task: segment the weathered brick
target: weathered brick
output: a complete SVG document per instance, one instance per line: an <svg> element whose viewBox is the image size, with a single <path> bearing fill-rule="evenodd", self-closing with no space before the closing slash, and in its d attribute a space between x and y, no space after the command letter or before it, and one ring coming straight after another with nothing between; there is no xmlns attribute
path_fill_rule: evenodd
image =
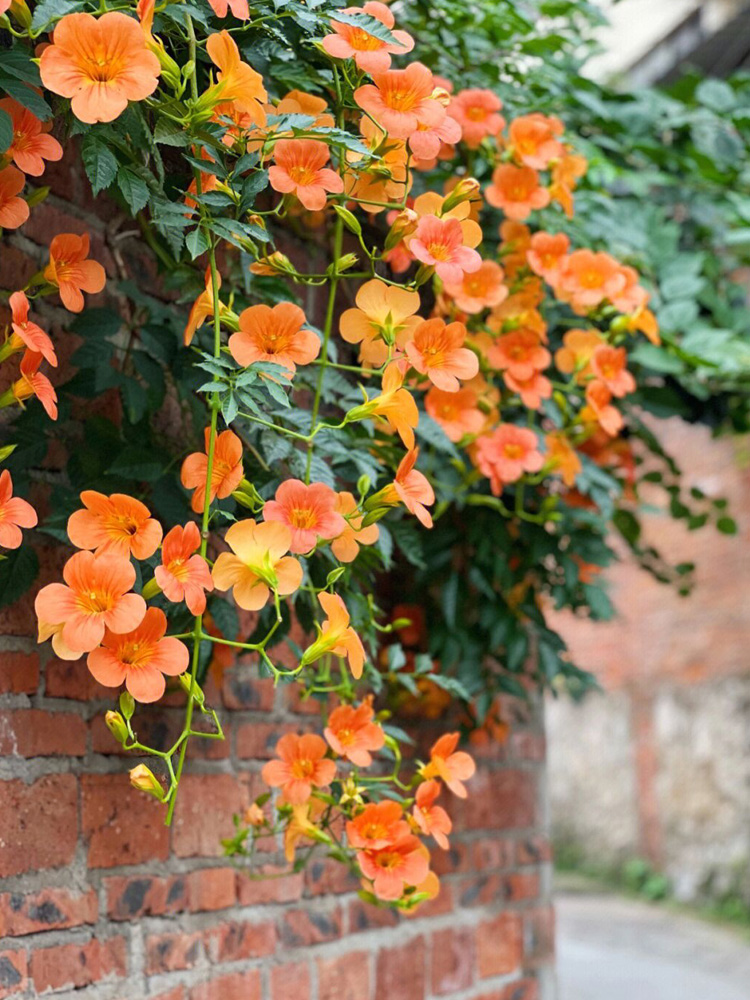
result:
<svg viewBox="0 0 750 1000"><path fill-rule="evenodd" d="M248 789L238 778L227 774L215 775L187 775L183 777L176 809L172 837L173 850L180 857L191 857L196 856L217 857L222 855L221 839L232 833L232 815L242 811L249 803Z"/></svg>
<svg viewBox="0 0 750 1000"><path fill-rule="evenodd" d="M275 925L269 921L263 923L253 922L241 922L231 921L211 929L207 935L207 947L211 960L216 963L223 963L263 957L273 954L276 949L277 935Z"/></svg>
<svg viewBox="0 0 750 1000"><path fill-rule="evenodd" d="M76 778L70 774L47 775L28 785L20 781L0 781L0 874L6 877L24 872L57 867L69 864L74 856L78 832Z"/></svg>
<svg viewBox="0 0 750 1000"><path fill-rule="evenodd" d="M472 928L450 928L434 932L431 937L431 974L432 992L438 995L450 994L468 988L474 982L475 952L475 934Z"/></svg>
<svg viewBox="0 0 750 1000"><path fill-rule="evenodd" d="M26 991L28 983L28 961L25 951L0 951L0 1000L17 995Z"/></svg>
<svg viewBox="0 0 750 1000"><path fill-rule="evenodd" d="M533 826L536 815L536 786L535 777L531 772L518 769L503 769L496 771L479 771L472 780L472 787L468 798L454 806L454 818L457 829L520 829Z"/></svg>
<svg viewBox="0 0 750 1000"><path fill-rule="evenodd" d="M425 959L425 938L419 937L400 946L380 949L377 958L376 996L396 1000L423 1000L426 992Z"/></svg>
<svg viewBox="0 0 750 1000"><path fill-rule="evenodd" d="M98 905L96 893L92 890L83 894L64 889L46 889L26 894L14 893L3 893L0 897L0 938L18 936L51 930L74 927L95 922L98 915Z"/></svg>
<svg viewBox="0 0 750 1000"><path fill-rule="evenodd" d="M259 873L265 873L272 877L265 879L251 879L239 875L237 884L239 903L244 906L261 905L267 903L285 903L297 901L302 897L303 881L303 873L287 874L280 874L280 870L269 867L259 869Z"/></svg>
<svg viewBox="0 0 750 1000"><path fill-rule="evenodd" d="M223 679L222 692L223 702L228 709L235 710L271 711L274 707L275 693L274 681L270 678L262 679L257 676L257 670L247 665L239 665L226 673Z"/></svg>
<svg viewBox="0 0 750 1000"><path fill-rule="evenodd" d="M80 716L65 712L50 712L34 709L0 710L0 756L14 756L29 757L62 755L69 756L83 756L86 752L86 724Z"/></svg>
<svg viewBox="0 0 750 1000"><path fill-rule="evenodd" d="M235 869L227 867L201 869L190 873L187 877L187 901L188 909L192 912L220 910L234 905L236 898L236 883L237 875Z"/></svg>
<svg viewBox="0 0 750 1000"><path fill-rule="evenodd" d="M358 900L351 903L349 907L349 927L351 933L363 932L375 928L395 926L399 920L397 913L393 910L381 907L375 907Z"/></svg>
<svg viewBox="0 0 750 1000"><path fill-rule="evenodd" d="M38 688L40 675L39 656L36 652L30 653L2 651L2 669L0 669L0 694L12 693L17 694L31 694L36 692Z"/></svg>
<svg viewBox="0 0 750 1000"><path fill-rule="evenodd" d="M280 738L287 733L299 733L302 727L286 723L264 723L252 722L239 726L237 732L237 756L242 759L271 759L274 755L276 746Z"/></svg>
<svg viewBox="0 0 750 1000"><path fill-rule="evenodd" d="M93 868L142 863L146 861L165 860L168 854L169 833L164 824L163 806L132 788L124 775L85 775L81 778L82 800L82 828L88 847L88 865Z"/></svg>
<svg viewBox="0 0 750 1000"><path fill-rule="evenodd" d="M124 938L119 937L103 941L94 939L83 945L72 944L40 949L32 953L30 964L31 978L38 993L50 990L79 989L106 979L121 977L126 974L126 950Z"/></svg>
<svg viewBox="0 0 750 1000"><path fill-rule="evenodd" d="M318 973L318 1000L370 1000L370 974L369 965L370 957L367 952L352 952L337 958L327 959L318 959L317 965Z"/></svg>
<svg viewBox="0 0 750 1000"><path fill-rule="evenodd" d="M193 988L190 993L190 1000L261 1000L262 991L260 974L257 970L220 977ZM295 996L292 1000L298 1000Z"/></svg>
<svg viewBox="0 0 750 1000"><path fill-rule="evenodd" d="M56 697L88 702L94 700L112 699L112 690L99 684L85 667L82 661L51 660L47 665L45 671L45 693L50 697Z"/></svg>
<svg viewBox="0 0 750 1000"><path fill-rule="evenodd" d="M359 888L358 880L353 876L345 866L336 861L320 858L312 861L305 870L305 883L307 892L312 895L339 894L355 891Z"/></svg>
<svg viewBox="0 0 750 1000"><path fill-rule="evenodd" d="M296 947L312 945L334 940L341 936L342 926L342 916L341 911L337 909L330 912L325 912L310 908L290 911L284 914L280 928L281 940L288 947Z"/></svg>
<svg viewBox="0 0 750 1000"><path fill-rule="evenodd" d="M191 968L199 961L202 953L202 934L198 932L193 933L177 932L149 936L146 940L146 974L150 976L158 974L184 970Z"/></svg>
<svg viewBox="0 0 750 1000"><path fill-rule="evenodd" d="M520 968L523 948L521 917L516 913L501 913L492 919L481 922L477 929L477 946L478 968L480 978L488 978L494 976L510 974Z"/></svg>
<svg viewBox="0 0 750 1000"><path fill-rule="evenodd" d="M271 1000L309 1000L311 993L311 977L308 965L304 962L298 962L271 967Z"/></svg>
<svg viewBox="0 0 750 1000"><path fill-rule="evenodd" d="M162 878L144 875L140 876L115 876L104 879L104 884L106 895L107 916L113 920L134 920L143 916L172 914L183 911L187 905L187 880L185 876L177 876Z"/></svg>

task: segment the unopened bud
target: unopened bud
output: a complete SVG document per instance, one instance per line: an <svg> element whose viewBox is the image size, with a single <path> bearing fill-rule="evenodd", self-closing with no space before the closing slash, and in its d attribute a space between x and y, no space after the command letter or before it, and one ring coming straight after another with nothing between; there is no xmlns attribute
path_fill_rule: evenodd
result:
<svg viewBox="0 0 750 1000"><path fill-rule="evenodd" d="M142 589L142 596L144 600L148 600L154 597L161 592L161 588L154 577L145 584Z"/></svg>
<svg viewBox="0 0 750 1000"><path fill-rule="evenodd" d="M336 213L342 220L345 226L354 234L358 236L362 233L361 224L354 214L348 209L341 205L336 204L333 206Z"/></svg>
<svg viewBox="0 0 750 1000"><path fill-rule="evenodd" d="M105 723L117 742L124 746L128 738L128 730L123 716L117 711L110 710L105 713Z"/></svg>
<svg viewBox="0 0 750 1000"><path fill-rule="evenodd" d="M451 100L451 96L445 88L441 87L436 87L430 96L430 99L434 100L441 104L443 107L447 107Z"/></svg>
<svg viewBox="0 0 750 1000"><path fill-rule="evenodd" d="M340 257L328 267L326 273L332 276L342 273L357 264L358 260L357 255L350 253Z"/></svg>
<svg viewBox="0 0 750 1000"><path fill-rule="evenodd" d="M266 222L262 217L256 214L252 214L247 217L247 222L265 231L267 230Z"/></svg>
<svg viewBox="0 0 750 1000"><path fill-rule="evenodd" d="M50 190L49 186L44 186L35 189L26 199L29 209L39 204L45 200L49 194Z"/></svg>
<svg viewBox="0 0 750 1000"><path fill-rule="evenodd" d="M32 19L31 12L25 0L12 0L9 11L20 25L27 30L31 27Z"/></svg>
<svg viewBox="0 0 750 1000"><path fill-rule="evenodd" d="M398 213L394 220L388 233L385 240L384 247L386 252L392 249L399 244L402 240L410 235L416 230L419 220L418 214L412 209L407 208Z"/></svg>
<svg viewBox="0 0 750 1000"><path fill-rule="evenodd" d="M146 765L141 764L132 769L129 774L131 785L136 789L154 797L160 801L164 801L165 795L164 789L156 777Z"/></svg>
<svg viewBox="0 0 750 1000"><path fill-rule="evenodd" d="M0 463L4 462L15 450L18 444L11 444L0 448Z"/></svg>
<svg viewBox="0 0 750 1000"><path fill-rule="evenodd" d="M135 708L135 701L132 695L128 691L123 691L120 696L119 701L120 710L123 716L126 720L130 720L134 714Z"/></svg>
<svg viewBox="0 0 750 1000"><path fill-rule="evenodd" d="M249 270L256 275L271 275L279 273L287 273L292 274L296 273L294 266L287 256L278 251L276 251L271 254L260 258L250 266Z"/></svg>
<svg viewBox="0 0 750 1000"><path fill-rule="evenodd" d="M176 62L165 50L163 45L158 41L153 41L148 47L157 57L159 61L161 69L161 77L169 86L172 90L179 90L181 83L181 71L180 67Z"/></svg>
<svg viewBox="0 0 750 1000"><path fill-rule="evenodd" d="M179 682L186 694L191 695L191 689L193 699L201 708L205 703L205 696L202 689L192 678L190 673L186 672L179 676Z"/></svg>
<svg viewBox="0 0 750 1000"><path fill-rule="evenodd" d="M463 202L476 199L479 195L480 191L480 185L478 179L471 177L465 177L460 180L446 197L441 208L441 214L444 215Z"/></svg>
<svg viewBox="0 0 750 1000"><path fill-rule="evenodd" d="M362 474L358 480L356 486L358 493L361 496L365 495L369 490L371 483L371 478L366 474Z"/></svg>
<svg viewBox="0 0 750 1000"><path fill-rule="evenodd" d="M248 826L259 827L266 824L266 818L262 808L257 802L254 802L246 809L243 817L244 821Z"/></svg>

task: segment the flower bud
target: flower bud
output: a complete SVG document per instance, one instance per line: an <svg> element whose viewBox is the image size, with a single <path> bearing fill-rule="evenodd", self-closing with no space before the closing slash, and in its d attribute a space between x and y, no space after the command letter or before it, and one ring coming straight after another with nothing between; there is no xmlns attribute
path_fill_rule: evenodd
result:
<svg viewBox="0 0 750 1000"><path fill-rule="evenodd" d="M27 30L31 27L32 21L32 17L31 12L25 0L12 0L9 13L12 13L15 19L23 28Z"/></svg>
<svg viewBox="0 0 750 1000"><path fill-rule="evenodd" d="M246 825L256 827L264 826L266 822L266 817L261 806L255 801L244 811L243 819Z"/></svg>
<svg viewBox="0 0 750 1000"><path fill-rule="evenodd" d="M453 189L446 197L441 208L441 214L444 215L458 205L466 201L474 200L479 196L480 190L480 185L478 179L471 177L465 177L460 180Z"/></svg>
<svg viewBox="0 0 750 1000"><path fill-rule="evenodd" d="M357 255L350 253L340 257L328 267L326 273L331 276L339 274L349 269L358 263Z"/></svg>
<svg viewBox="0 0 750 1000"><path fill-rule="evenodd" d="M250 266L249 270L256 275L271 275L279 273L284 273L295 274L296 270L288 257L280 252L276 251L269 255L259 258L255 263Z"/></svg>
<svg viewBox="0 0 750 1000"><path fill-rule="evenodd" d="M430 99L434 100L441 104L443 107L447 107L451 100L451 94L444 88L439 86L435 88L430 96Z"/></svg>
<svg viewBox="0 0 750 1000"><path fill-rule="evenodd" d="M156 798L160 801L164 801L165 797L165 793L163 787L149 768L145 765L141 764L130 770L130 781L132 786L138 790L143 792Z"/></svg>
<svg viewBox="0 0 750 1000"><path fill-rule="evenodd" d="M123 691L120 696L119 701L120 712L126 720L130 720L134 714L135 708L135 701L132 695L127 691Z"/></svg>
<svg viewBox="0 0 750 1000"><path fill-rule="evenodd" d="M333 207L335 212L351 232L358 236L363 232L359 221L351 211L342 205L335 204Z"/></svg>
<svg viewBox="0 0 750 1000"><path fill-rule="evenodd" d="M128 730L123 716L117 711L110 710L105 713L105 723L117 742L124 746L128 738Z"/></svg>
<svg viewBox="0 0 750 1000"><path fill-rule="evenodd" d="M154 597L161 592L161 588L154 577L145 584L142 589L142 596L144 600L148 600Z"/></svg>
<svg viewBox="0 0 750 1000"><path fill-rule="evenodd" d="M199 707L203 707L205 703L205 696L203 690L197 682L193 683L190 673L186 672L178 676L179 682L185 692L189 697L192 685L192 695L193 699Z"/></svg>
<svg viewBox="0 0 750 1000"><path fill-rule="evenodd" d="M0 448L0 464L4 461L13 453L17 446L17 444L10 444Z"/></svg>
<svg viewBox="0 0 750 1000"><path fill-rule="evenodd" d="M397 214L385 239L384 248L386 252L392 249L396 246L406 237L410 235L416 230L419 220L418 214L412 209L407 208Z"/></svg>
<svg viewBox="0 0 750 1000"><path fill-rule="evenodd" d="M364 496L370 488L371 484L370 477L366 474L362 474L359 478L356 485L357 491L360 496Z"/></svg>

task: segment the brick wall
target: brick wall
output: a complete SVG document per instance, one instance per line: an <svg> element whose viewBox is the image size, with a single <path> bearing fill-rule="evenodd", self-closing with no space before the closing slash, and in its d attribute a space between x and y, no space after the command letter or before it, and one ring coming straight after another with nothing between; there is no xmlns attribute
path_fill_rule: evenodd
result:
<svg viewBox="0 0 750 1000"><path fill-rule="evenodd" d="M451 851L433 853L443 887L439 898L404 920L360 902L353 883L325 861L315 862L302 874L283 874L277 854L269 852L265 869L276 877L253 881L221 858L220 837L232 834L231 817L260 791L259 771L282 733L311 725L310 706L301 705L292 690L257 678L250 663L237 663L206 691L221 709L227 742L193 741L172 829L163 826L163 809L130 789L125 770L138 759L125 759L103 724L103 712L114 704L111 692L94 683L83 663L64 663L33 643L33 612L29 601L0 615L0 999L45 996L107 1000L420 1000L439 997L472 1000L548 1000L552 995L553 916L550 904L544 780L545 745L539 712L521 704L512 708L515 722L507 744L480 753L468 801L456 807ZM92 203L78 174L64 163L49 169L44 179L53 189L48 202L34 209L30 223L5 240L0 251L0 287L14 289L39 267L52 234L90 230L94 254L115 278L134 271L145 285L153 274L128 221L100 200ZM182 718L177 703L139 714L139 731L161 746ZM47 317L59 344L65 315L50 308Z"/></svg>
<svg viewBox="0 0 750 1000"><path fill-rule="evenodd" d="M612 866L638 854L669 875L679 896L688 899L736 892L750 902L750 718L750 622L746 596L750 591L750 481L746 440L712 440L708 429L673 420L659 425L660 435L685 472L687 485L701 487L710 497L726 497L740 530L736 536L724 536L709 528L690 533L667 517L650 516L645 533L675 562L689 559L697 564L695 591L683 599L626 562L606 572L619 616L609 624L595 624L561 616L559 623L579 663L596 674L606 693L592 696L579 705L561 701L548 704L551 803L555 838L589 861Z"/></svg>

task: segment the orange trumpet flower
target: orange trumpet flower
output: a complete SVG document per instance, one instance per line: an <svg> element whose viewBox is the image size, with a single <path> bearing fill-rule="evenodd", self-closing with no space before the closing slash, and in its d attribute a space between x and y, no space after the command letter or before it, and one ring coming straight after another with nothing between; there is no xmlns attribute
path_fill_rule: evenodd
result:
<svg viewBox="0 0 750 1000"><path fill-rule="evenodd" d="M0 547L7 549L16 549L22 544L22 535L21 528L34 528L38 522L38 517L33 507L25 500L19 497L13 497L13 485L11 475L7 469L0 473Z"/></svg>
<svg viewBox="0 0 750 1000"><path fill-rule="evenodd" d="M131 556L139 560L147 559L154 554L162 539L162 527L142 502L128 495L117 493L107 496L90 489L79 494L85 509L75 511L68 520L67 529L70 540L77 548L93 550L98 554L108 552L127 558Z"/></svg>
<svg viewBox="0 0 750 1000"><path fill-rule="evenodd" d="M213 464L210 488L210 502L228 497L238 486L243 476L242 453L242 442L231 430L226 430L216 436L214 449ZM204 442L205 452L193 452L184 460L181 470L181 482L185 488L194 490L191 505L194 512L201 513L205 504L210 428L204 430Z"/></svg>
<svg viewBox="0 0 750 1000"><path fill-rule="evenodd" d="M183 526L177 525L170 530L164 538L162 546L162 562L154 571L156 582L168 600L174 603L184 601L193 615L201 615L206 609L206 591L212 591L214 587L209 568L204 558L196 552L202 539L197 525L192 521Z"/></svg>
<svg viewBox="0 0 750 1000"><path fill-rule="evenodd" d="M53 238L50 244L50 261L44 272L44 278L51 284L57 286L63 305L71 312L81 312L84 305L83 291L94 294L103 290L106 280L106 273L102 265L96 261L87 259L89 251L89 236L85 234L81 236L74 234L59 234Z"/></svg>

